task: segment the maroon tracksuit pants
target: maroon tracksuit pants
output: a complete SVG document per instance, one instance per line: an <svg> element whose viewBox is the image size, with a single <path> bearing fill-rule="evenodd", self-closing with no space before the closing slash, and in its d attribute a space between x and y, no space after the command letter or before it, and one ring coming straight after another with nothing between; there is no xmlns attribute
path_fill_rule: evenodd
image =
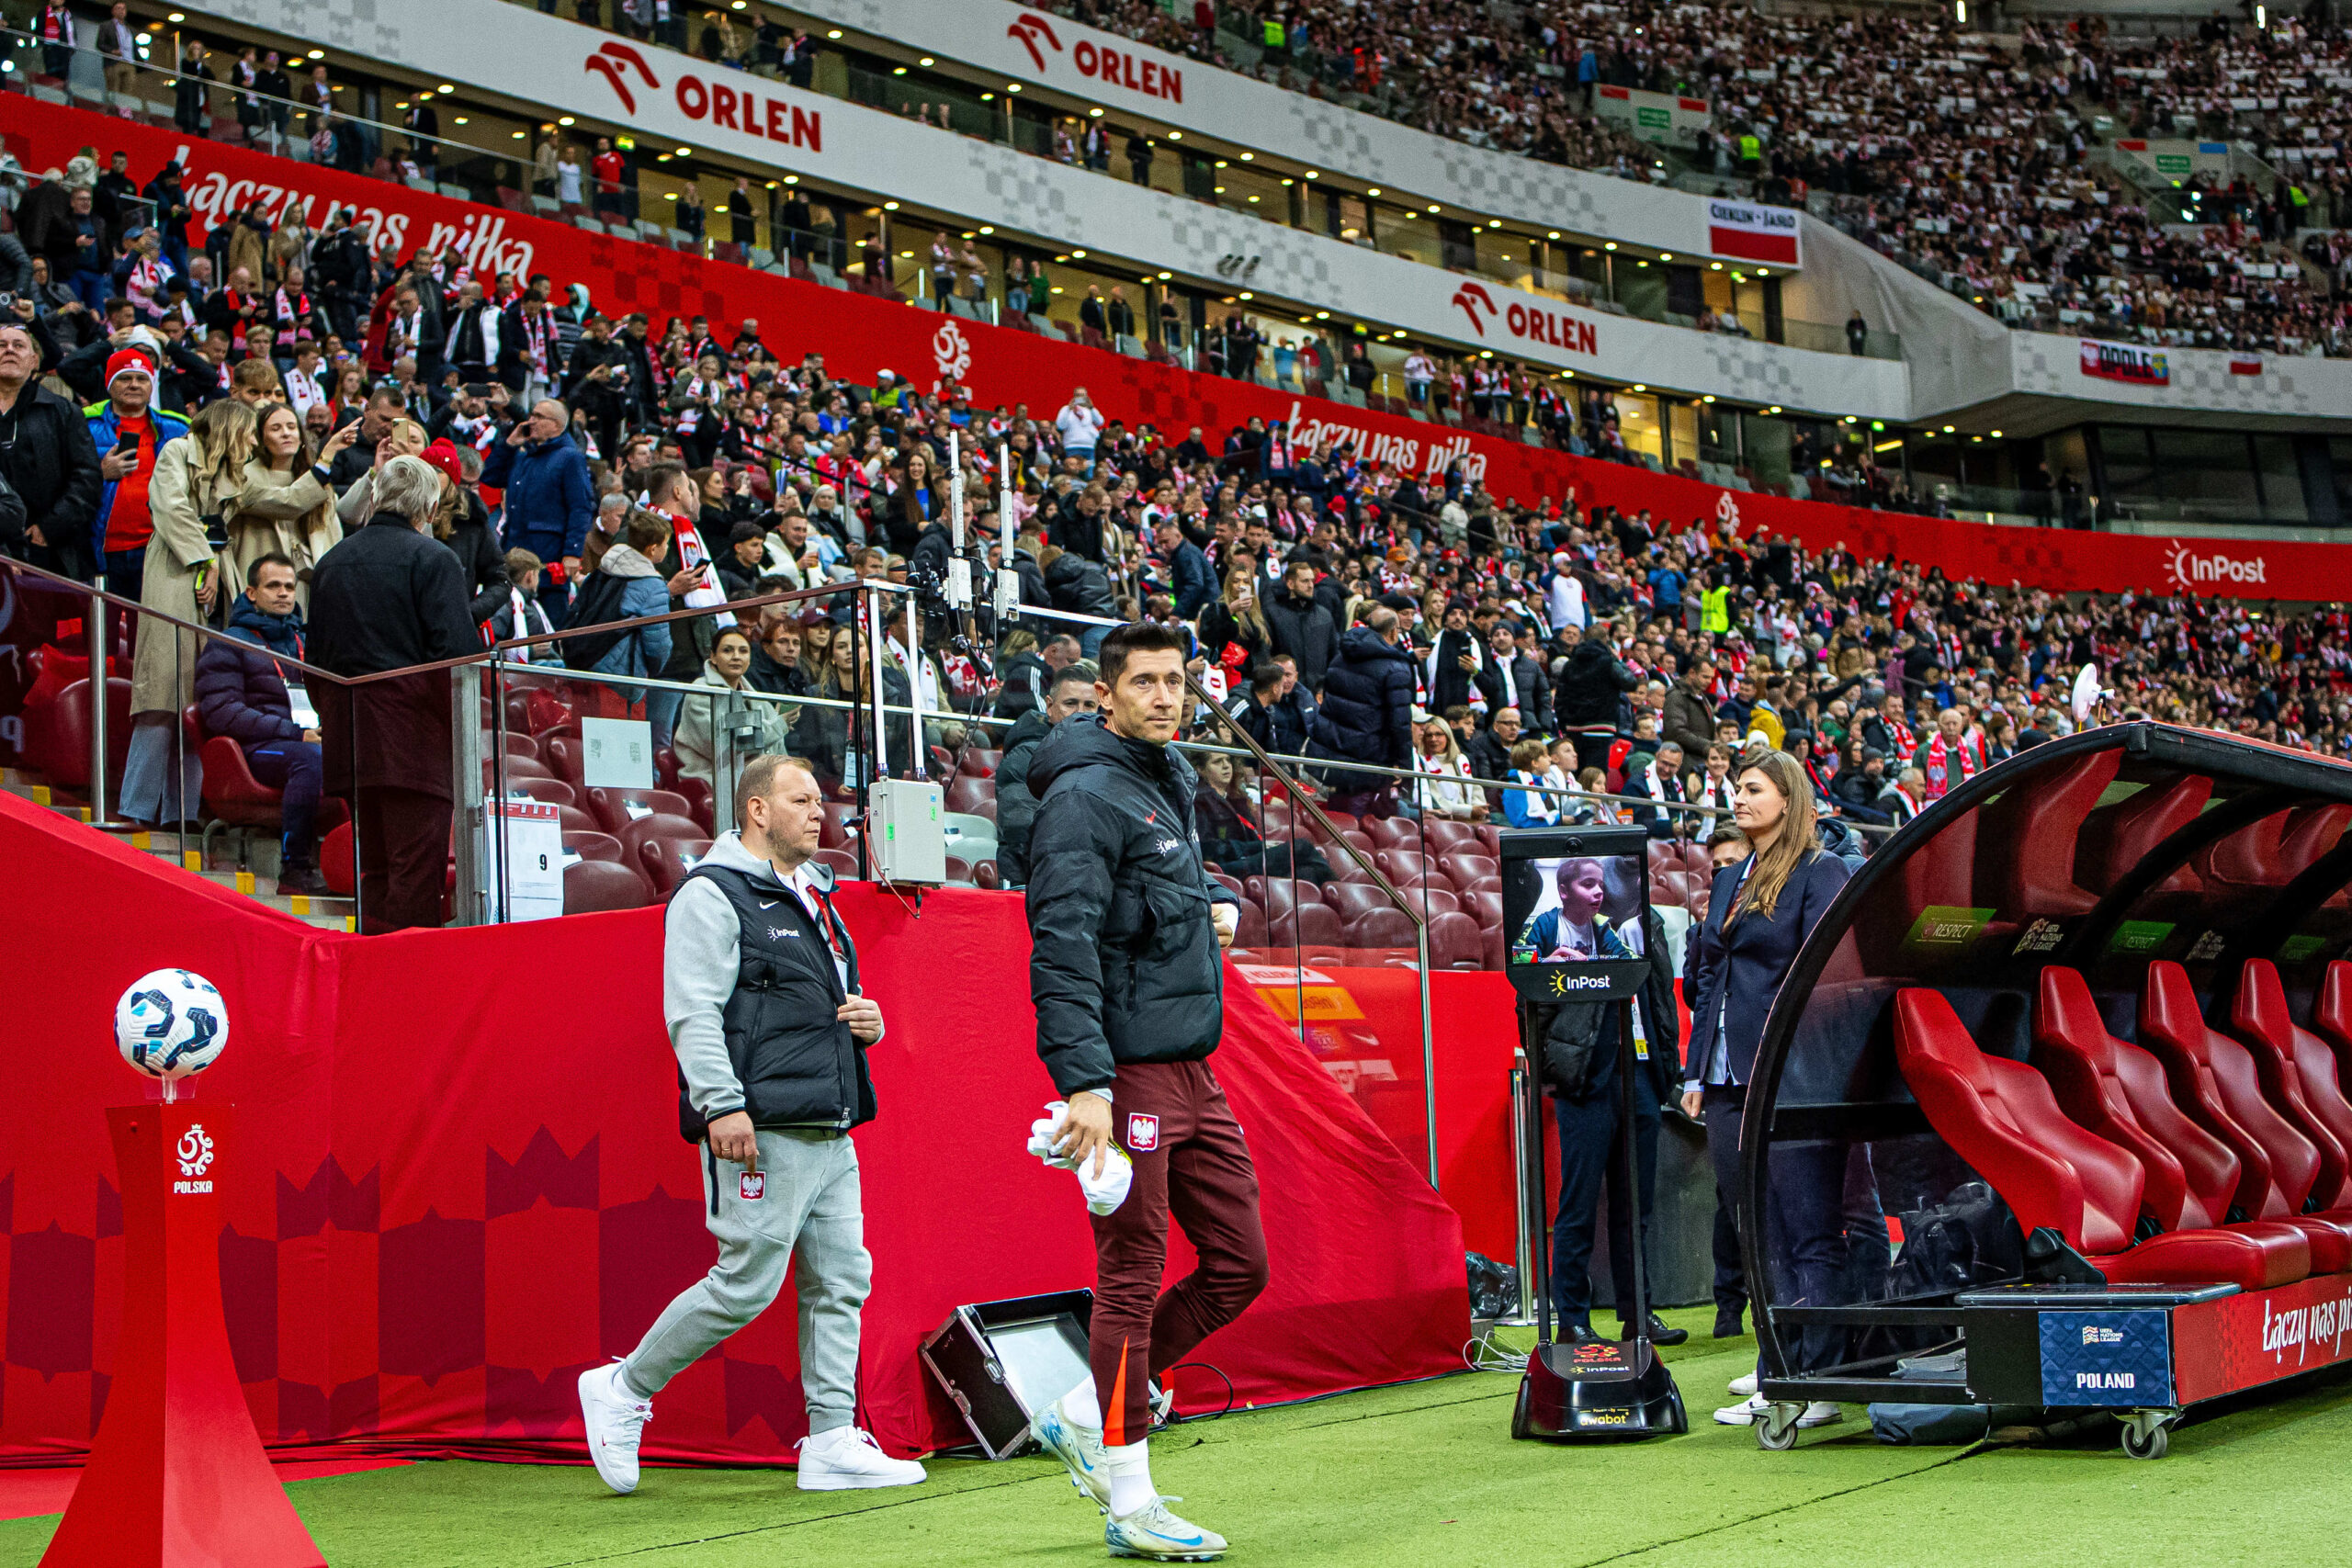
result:
<svg viewBox="0 0 2352 1568"><path fill-rule="evenodd" d="M1135 1167L1129 1195L1114 1213L1092 1218L1098 1247L1098 1276L1091 1325L1091 1364L1104 1418L1103 1443L1115 1448L1142 1440L1149 1434L1147 1382L1166 1373L1213 1332L1237 1317L1263 1289L1269 1274L1256 1175L1240 1129L1206 1061L1120 1065L1114 1086L1113 1133ZM1195 1271L1162 1294L1169 1221L1172 1213L1199 1257Z"/></svg>

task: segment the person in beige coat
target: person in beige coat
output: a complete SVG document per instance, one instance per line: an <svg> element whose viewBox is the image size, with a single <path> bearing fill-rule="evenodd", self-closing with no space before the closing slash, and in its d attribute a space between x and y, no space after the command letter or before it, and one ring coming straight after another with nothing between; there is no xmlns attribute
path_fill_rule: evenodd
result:
<svg viewBox="0 0 2352 1568"><path fill-rule="evenodd" d="M189 434L161 448L150 484L149 505L153 530L142 573L141 602L143 608L189 623L215 624L233 587L224 582L207 518L218 519L242 488L243 471L254 447L255 421L251 406L226 398L205 407L191 423ZM187 756L176 788L173 778L174 732L181 710L193 701L193 675L201 638L153 615L141 615L135 644L132 689L133 728L119 807L130 818L153 823L190 818L201 777L193 755Z"/></svg>
<svg viewBox="0 0 2352 1568"><path fill-rule="evenodd" d="M265 554L280 553L297 565L299 602L307 614L311 575L317 559L343 537L344 528L326 474L335 459L357 436L356 422L334 432L314 457L301 420L287 404L273 404L263 408L257 423L256 450L244 468L243 488L225 508L227 581L232 585L244 583L250 565Z"/></svg>

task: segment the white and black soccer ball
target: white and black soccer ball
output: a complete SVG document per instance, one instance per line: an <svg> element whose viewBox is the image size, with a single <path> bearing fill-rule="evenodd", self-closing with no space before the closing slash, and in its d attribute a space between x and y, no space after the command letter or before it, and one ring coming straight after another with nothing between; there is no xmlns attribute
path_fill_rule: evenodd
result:
<svg viewBox="0 0 2352 1568"><path fill-rule="evenodd" d="M212 983L187 970L175 968L153 971L133 983L119 1000L115 1019L118 1045L124 1059L137 1071L157 1078L175 1079L205 1070L218 1059L228 1039L228 1018L222 999Z"/></svg>

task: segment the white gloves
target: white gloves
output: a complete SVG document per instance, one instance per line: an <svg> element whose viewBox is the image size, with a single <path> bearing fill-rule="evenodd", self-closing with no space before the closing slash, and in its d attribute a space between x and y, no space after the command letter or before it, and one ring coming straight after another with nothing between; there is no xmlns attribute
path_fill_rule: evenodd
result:
<svg viewBox="0 0 2352 1568"><path fill-rule="evenodd" d="M1094 1160L1078 1166L1057 1151L1065 1140L1061 1132L1067 1118L1068 1101L1058 1100L1047 1103L1045 1116L1033 1122L1026 1150L1050 1168L1075 1171L1091 1213L1106 1216L1118 1209L1127 1195L1132 1179L1132 1164L1127 1155L1114 1143L1105 1148L1099 1175L1094 1172Z"/></svg>

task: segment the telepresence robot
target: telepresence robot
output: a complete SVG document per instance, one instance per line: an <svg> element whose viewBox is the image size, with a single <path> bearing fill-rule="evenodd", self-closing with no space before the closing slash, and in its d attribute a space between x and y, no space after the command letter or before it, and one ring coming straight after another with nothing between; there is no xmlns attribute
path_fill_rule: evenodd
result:
<svg viewBox="0 0 2352 1568"><path fill-rule="evenodd" d="M1633 1111L1636 1061L1633 1008L1649 967L1646 958L1608 955L1607 928L1647 931L1647 835L1639 827L1514 830L1500 836L1509 974L1518 993L1522 1047L1531 1065L1542 1060L1542 1042L1534 1032L1538 1010L1563 1003L1604 1004L1614 1016L1617 1066L1615 1127L1624 1161L1611 1176L1626 1196L1633 1236L1640 1237L1642 1219ZM1539 1224L1520 1267L1533 1276L1538 1335L1513 1408L1512 1438L1565 1440L1619 1440L1689 1430L1679 1389L1646 1336L1650 1309L1641 1246L1611 1263L1631 1269L1635 1335L1623 1342L1555 1343L1546 1228ZM1539 1073L1521 1074L1521 1159L1538 1198L1547 1190Z"/></svg>

